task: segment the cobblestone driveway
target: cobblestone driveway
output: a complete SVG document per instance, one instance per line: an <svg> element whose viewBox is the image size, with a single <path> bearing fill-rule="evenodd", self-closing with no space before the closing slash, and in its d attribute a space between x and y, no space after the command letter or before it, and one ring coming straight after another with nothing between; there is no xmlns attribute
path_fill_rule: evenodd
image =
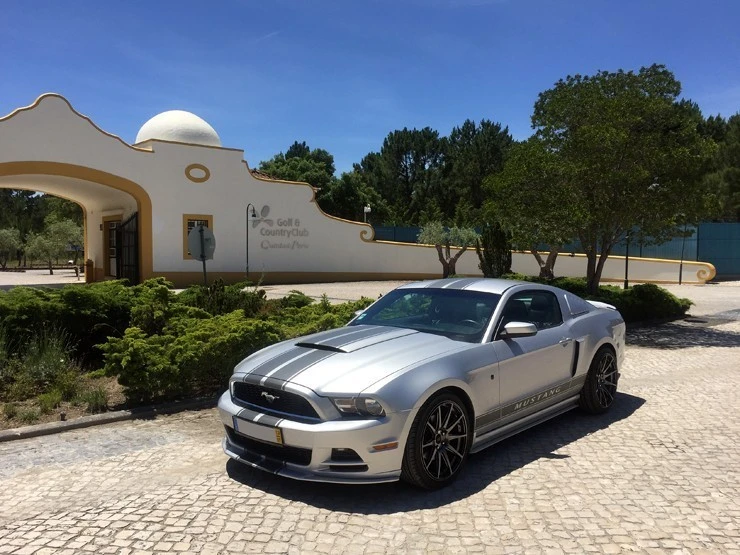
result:
<svg viewBox="0 0 740 555"><path fill-rule="evenodd" d="M463 477L452 487L435 493L420 492L400 484L360 487L307 484L274 477L227 461L220 449L221 429L214 410L111 425L0 445L0 553L263 552L273 553L518 552L664 552L668 551L740 553L740 433L740 287L721 287L722 312L700 311L693 321L630 331L628 353L616 407L607 415L595 418L572 412L471 457Z"/></svg>

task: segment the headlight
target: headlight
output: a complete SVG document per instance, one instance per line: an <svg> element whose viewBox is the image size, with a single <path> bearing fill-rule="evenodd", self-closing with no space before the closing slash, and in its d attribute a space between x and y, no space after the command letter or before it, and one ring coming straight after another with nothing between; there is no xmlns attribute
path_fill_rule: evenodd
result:
<svg viewBox="0 0 740 555"><path fill-rule="evenodd" d="M339 411L343 414L349 414L371 416L378 417L385 416L385 411L381 404L375 399L368 397L359 397L357 398L334 398L332 400Z"/></svg>

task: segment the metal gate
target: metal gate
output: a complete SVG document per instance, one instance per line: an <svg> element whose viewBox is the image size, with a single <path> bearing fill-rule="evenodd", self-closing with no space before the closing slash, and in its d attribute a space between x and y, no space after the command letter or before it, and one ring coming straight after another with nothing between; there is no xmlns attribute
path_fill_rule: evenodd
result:
<svg viewBox="0 0 740 555"><path fill-rule="evenodd" d="M138 221L138 213L134 213L131 217L121 223L116 231L117 235L117 243L118 247L116 275L117 279L127 279L131 285L139 284L139 244Z"/></svg>

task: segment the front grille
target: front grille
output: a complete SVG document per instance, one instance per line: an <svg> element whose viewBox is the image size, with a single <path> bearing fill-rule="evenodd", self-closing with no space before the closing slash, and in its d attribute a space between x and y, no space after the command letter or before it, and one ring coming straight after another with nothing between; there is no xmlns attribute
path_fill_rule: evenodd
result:
<svg viewBox="0 0 740 555"><path fill-rule="evenodd" d="M274 461L283 462L287 462L303 466L307 466L311 463L312 450L303 448L288 446L274 445L251 439L235 432L234 430L227 426L225 426L229 441L233 444L246 450L251 454L263 456Z"/></svg>
<svg viewBox="0 0 740 555"><path fill-rule="evenodd" d="M319 419L319 416L308 400L297 394L281 390L243 382L234 382L233 397L235 401L258 407L265 413L278 416L293 415L309 418ZM271 403L267 395L274 397Z"/></svg>

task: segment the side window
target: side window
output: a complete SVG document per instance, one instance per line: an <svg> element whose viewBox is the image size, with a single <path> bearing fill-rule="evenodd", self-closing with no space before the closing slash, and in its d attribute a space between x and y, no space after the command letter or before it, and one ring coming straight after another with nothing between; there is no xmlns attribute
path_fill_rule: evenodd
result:
<svg viewBox="0 0 740 555"><path fill-rule="evenodd" d="M536 325L537 329L543 329L555 327L559 325L563 322L561 310L556 296L550 292L544 291L537 291L532 293L531 302L529 308L530 321Z"/></svg>
<svg viewBox="0 0 740 555"><path fill-rule="evenodd" d="M534 323L538 330L550 328L560 325L563 321L559 304L556 296L551 292L538 290L517 293L508 300L504 309L501 326L513 321Z"/></svg>

